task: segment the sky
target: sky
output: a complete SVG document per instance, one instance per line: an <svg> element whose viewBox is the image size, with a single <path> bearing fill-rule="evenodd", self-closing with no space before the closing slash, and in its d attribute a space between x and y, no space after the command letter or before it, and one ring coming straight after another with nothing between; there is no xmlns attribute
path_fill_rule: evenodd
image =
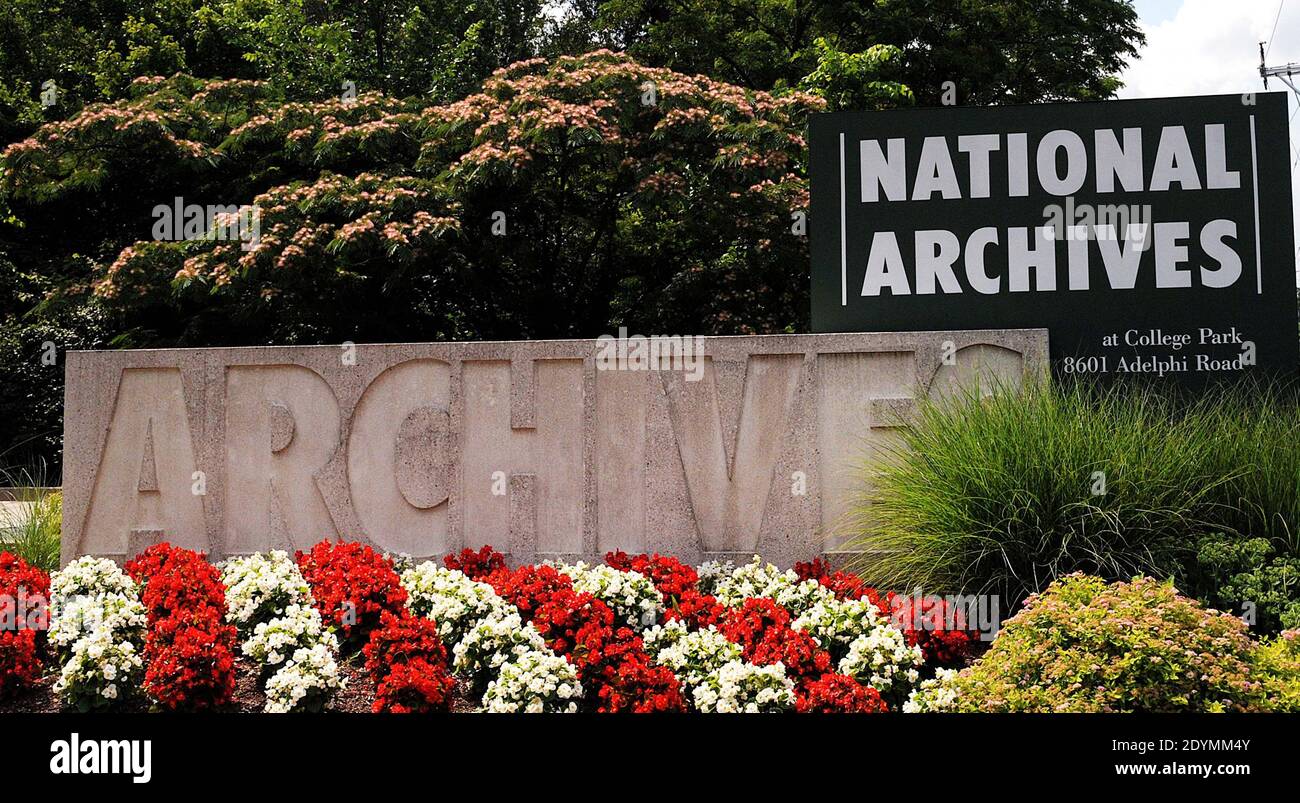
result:
<svg viewBox="0 0 1300 803"><path fill-rule="evenodd" d="M1300 0L1134 0L1148 43L1121 76L1126 85L1118 95L1123 98L1137 98L1264 91L1259 74L1259 41L1265 41L1267 64L1272 67L1300 61ZM1300 156L1296 97L1282 82L1270 78L1269 91L1286 91L1290 94L1292 183L1293 208L1300 213ZM1300 267L1298 263L1296 283L1300 284ZM1296 230L1300 233L1300 217L1298 213ZM1300 87L1300 74L1294 80Z"/></svg>

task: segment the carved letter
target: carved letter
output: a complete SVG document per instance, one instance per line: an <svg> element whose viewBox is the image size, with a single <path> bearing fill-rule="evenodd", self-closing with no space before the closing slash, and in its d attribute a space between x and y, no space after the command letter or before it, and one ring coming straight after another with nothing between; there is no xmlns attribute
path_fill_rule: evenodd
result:
<svg viewBox="0 0 1300 803"><path fill-rule="evenodd" d="M311 369L294 365L234 366L227 368L226 399L226 550L231 553L258 551L270 548L306 548L337 533L315 478L340 445L340 418L337 400L327 383Z"/></svg>
<svg viewBox="0 0 1300 803"><path fill-rule="evenodd" d="M436 555L448 551L448 509L450 433L449 429L450 365L437 360L417 359L395 365L378 376L364 392L354 414L348 449L348 476L354 508L369 538L387 551L418 556Z"/></svg>
<svg viewBox="0 0 1300 803"><path fill-rule="evenodd" d="M705 381L688 383L678 374L666 374L673 428L686 476L691 503L702 544L707 551L746 551L756 548L793 397L797 385L802 355L752 355L746 363L718 363L708 358Z"/></svg>
<svg viewBox="0 0 1300 803"><path fill-rule="evenodd" d="M209 547L205 529L202 498L191 493L191 477L196 468L180 370L175 368L123 369L80 545L75 553L112 554L128 558L161 537L176 545L205 550Z"/></svg>

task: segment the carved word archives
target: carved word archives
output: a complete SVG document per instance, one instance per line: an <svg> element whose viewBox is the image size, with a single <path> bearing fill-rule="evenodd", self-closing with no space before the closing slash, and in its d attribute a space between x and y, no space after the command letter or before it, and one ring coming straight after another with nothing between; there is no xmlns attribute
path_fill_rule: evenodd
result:
<svg viewBox="0 0 1300 803"><path fill-rule="evenodd" d="M388 551L422 557L487 543L528 562L544 556L597 558L607 550L658 551L686 556L766 554L795 561L834 546L833 527L861 481L860 461L892 436L918 394L941 393L962 378L1014 383L1046 358L1046 336L1040 329L1015 331L689 338L690 359L675 350L661 361L621 360L612 340L94 352L69 354L65 427L64 559L85 553L123 557L161 540L222 555L309 546L327 536L364 539Z"/></svg>

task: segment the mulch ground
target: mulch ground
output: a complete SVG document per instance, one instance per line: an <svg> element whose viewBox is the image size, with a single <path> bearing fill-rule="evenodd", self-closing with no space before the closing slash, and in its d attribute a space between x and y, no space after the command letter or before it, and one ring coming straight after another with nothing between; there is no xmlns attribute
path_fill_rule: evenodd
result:
<svg viewBox="0 0 1300 803"><path fill-rule="evenodd" d="M376 685L372 676L363 668L363 657L359 654L347 659L339 659L340 674L348 681L345 690L335 696L327 708L326 712L357 713L370 713L375 699ZM0 701L0 715L15 713L53 713L65 710L53 691L55 675L50 673L35 684L19 691L17 695ZM223 711L229 713L260 713L265 703L265 696L261 689L258 674L249 662L241 659L236 662L236 684L233 704ZM453 694L452 713L470 713L477 709L475 701L465 696L463 686L458 682ZM146 712L150 710L150 704L142 699L123 705L120 710L128 712Z"/></svg>

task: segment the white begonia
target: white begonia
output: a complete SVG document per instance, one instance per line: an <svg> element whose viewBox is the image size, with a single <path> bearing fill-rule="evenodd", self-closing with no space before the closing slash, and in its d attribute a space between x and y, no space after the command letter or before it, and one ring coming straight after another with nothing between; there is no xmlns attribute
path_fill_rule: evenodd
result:
<svg viewBox="0 0 1300 803"><path fill-rule="evenodd" d="M263 665L264 670L271 669L283 663L301 649L322 645L333 654L338 651L337 637L324 626L319 612L311 605L290 604L283 615L270 621L257 624L252 634L242 645L241 650L244 655Z"/></svg>
<svg viewBox="0 0 1300 803"><path fill-rule="evenodd" d="M53 690L68 705L83 710L106 707L132 696L138 687L143 668L140 650L147 623L146 611L138 598L139 588L113 561L87 556L76 560L51 576L52 605L49 638L63 662Z"/></svg>
<svg viewBox="0 0 1300 803"><path fill-rule="evenodd" d="M732 560L722 561L713 560L704 563L695 568L698 577L697 588L700 593L710 595L715 593L718 583L733 573L736 568Z"/></svg>
<svg viewBox="0 0 1300 803"><path fill-rule="evenodd" d="M958 695L952 684L959 673L957 669L936 669L935 677L922 681L916 689L912 690L902 708L903 713L916 713L949 712L955 709Z"/></svg>
<svg viewBox="0 0 1300 803"><path fill-rule="evenodd" d="M48 637L57 654L66 659L78 641L93 634L106 633L115 641L126 641L138 645L143 643L147 621L146 609L137 598L113 592L101 593L60 598L60 603L52 613Z"/></svg>
<svg viewBox="0 0 1300 803"><path fill-rule="evenodd" d="M787 609L793 617L798 617L815 605L823 602L835 600L834 593L817 581L809 579L797 582L791 585L778 588L773 598L777 604ZM792 571L787 576L798 578Z"/></svg>
<svg viewBox="0 0 1300 803"><path fill-rule="evenodd" d="M652 627L644 631L641 636L646 653L652 656L676 643L689 633L690 629L686 623L678 618Z"/></svg>
<svg viewBox="0 0 1300 803"><path fill-rule="evenodd" d="M589 565L581 561L574 564L555 564L557 568L571 579L575 591L579 593L589 593L609 606L619 621L637 631L655 624L664 611L664 600L652 581L641 573L629 570L623 571L604 565Z"/></svg>
<svg viewBox="0 0 1300 803"><path fill-rule="evenodd" d="M264 711L268 713L284 713L321 710L333 695L345 687L345 681L341 678L333 653L325 644L318 644L310 648L302 648L295 651L290 659L267 681Z"/></svg>
<svg viewBox="0 0 1300 803"><path fill-rule="evenodd" d="M904 635L892 626L883 626L857 637L851 642L847 653L838 665L839 672L853 677L865 685L869 685L893 702L902 700L911 686L916 683L924 657L919 647L909 646Z"/></svg>
<svg viewBox="0 0 1300 803"><path fill-rule="evenodd" d="M453 672L468 681L472 690L477 691L484 689L490 680L495 677L502 666L529 651L546 651L546 645L538 631L530 624L523 623L517 611L506 614L494 614L475 625L453 649Z"/></svg>
<svg viewBox="0 0 1300 803"><path fill-rule="evenodd" d="M793 621L792 627L806 632L837 661L847 654L850 645L855 639L880 627L892 627L872 603L864 599L852 600L840 600L832 598L815 604Z"/></svg>
<svg viewBox="0 0 1300 803"><path fill-rule="evenodd" d="M583 693L575 668L564 658L546 651L528 650L501 666L499 674L488 685L483 701L484 710L489 713L575 713Z"/></svg>
<svg viewBox="0 0 1300 803"><path fill-rule="evenodd" d="M833 593L814 580L801 581L793 570L783 571L755 555L751 561L717 580L713 593L721 604L731 607L738 607L748 598L759 597L768 598L785 608L796 618L816 603L834 599Z"/></svg>
<svg viewBox="0 0 1300 803"><path fill-rule="evenodd" d="M490 585L472 580L462 572L442 567L428 560L401 574L401 583L408 593L408 606L415 615L434 619L444 644L453 649L474 626L495 614L505 616L514 608L499 597Z"/></svg>
<svg viewBox="0 0 1300 803"><path fill-rule="evenodd" d="M806 632L838 662L838 671L853 677L896 702L901 701L908 688L916 682L923 659L922 651L917 647L908 645L906 636L887 619L867 599L841 600L832 599L816 603L792 623L793 627Z"/></svg>
<svg viewBox="0 0 1300 803"><path fill-rule="evenodd" d="M115 594L123 597L134 598L138 596L139 590L137 585L113 560L84 556L71 562L63 569L52 574L50 578L50 592L56 603L61 599L71 599L77 597Z"/></svg>
<svg viewBox="0 0 1300 803"><path fill-rule="evenodd" d="M276 670L266 683L266 713L320 710L343 685L335 657L338 649L338 639L324 623L314 606L309 586L297 566L283 550L234 558L222 565L222 580L226 587L227 620L235 624L245 638L241 647L243 654L260 663L264 671Z"/></svg>
<svg viewBox="0 0 1300 803"><path fill-rule="evenodd" d="M82 711L110 706L126 698L136 690L143 672L143 663L136 645L107 629L98 629L79 639L72 645L69 659L63 665L52 690L68 705Z"/></svg>
<svg viewBox="0 0 1300 803"><path fill-rule="evenodd" d="M234 623L243 632L251 631L258 624L279 617L291 605L310 606L312 602L309 586L296 565L284 551L273 551L266 554L259 553L230 559L222 565L222 581L226 588L227 621Z"/></svg>
<svg viewBox="0 0 1300 803"><path fill-rule="evenodd" d="M665 645L652 654L655 662L673 671L688 696L693 696L693 690L707 682L709 676L728 664L742 660L742 648L729 640L711 626L694 632L685 632L670 641L661 638L658 642ZM668 624L676 625L681 623L674 622Z"/></svg>
<svg viewBox="0 0 1300 803"><path fill-rule="evenodd" d="M779 663L762 667L740 661L734 661L726 664L708 675L703 683L693 690L695 706L701 713L773 713L790 710L795 704L794 684L786 675L784 666Z"/></svg>

